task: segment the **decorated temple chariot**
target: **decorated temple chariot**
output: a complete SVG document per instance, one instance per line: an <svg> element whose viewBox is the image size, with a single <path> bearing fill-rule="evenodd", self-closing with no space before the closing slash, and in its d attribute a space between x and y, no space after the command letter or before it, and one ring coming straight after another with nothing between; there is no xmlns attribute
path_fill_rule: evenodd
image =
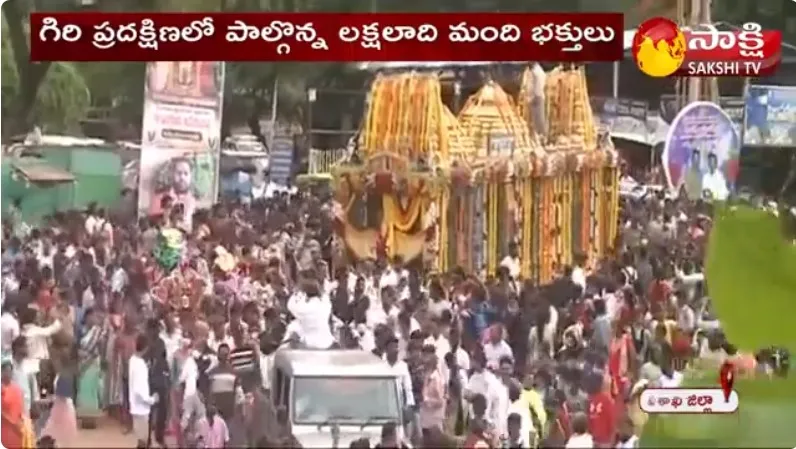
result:
<svg viewBox="0 0 796 449"><path fill-rule="evenodd" d="M510 96L497 82L488 81L469 98L456 116L442 101L442 84L437 74L414 71L378 75L372 83L359 138L351 155L332 169L337 235L348 257L356 260L383 257L422 262L428 268L442 273L456 267L484 276L493 275L506 255L517 255L521 263L521 277L542 284L550 281L558 270L582 256L589 264L610 250L616 235L619 203L617 155L607 134L596 127L589 102L584 67L558 68L546 73L536 64L524 70L518 95Z"/></svg>

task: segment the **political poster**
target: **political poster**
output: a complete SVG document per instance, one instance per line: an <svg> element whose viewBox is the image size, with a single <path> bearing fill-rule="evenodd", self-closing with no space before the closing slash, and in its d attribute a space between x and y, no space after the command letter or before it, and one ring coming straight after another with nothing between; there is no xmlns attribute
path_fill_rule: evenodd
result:
<svg viewBox="0 0 796 449"><path fill-rule="evenodd" d="M743 144L749 146L763 146L796 147L796 87L755 85L748 88L745 97Z"/></svg>
<svg viewBox="0 0 796 449"><path fill-rule="evenodd" d="M716 104L712 102L701 101L689 104L676 115L669 129L662 154L662 161L669 189L677 193L684 191L692 199L705 198L724 200L734 188L738 177L741 142L739 133L729 115Z"/></svg>
<svg viewBox="0 0 796 449"><path fill-rule="evenodd" d="M221 121L223 102L224 62L152 62L147 64L139 173L138 208L144 214L160 214L168 197L176 204L182 204L187 214L191 214L198 208L207 208L215 202L217 194L217 169L220 157Z"/></svg>
<svg viewBox="0 0 796 449"><path fill-rule="evenodd" d="M272 141L269 162L270 181L281 186L288 186L291 182L293 173L294 151L295 144L294 140L291 136L283 135L276 135Z"/></svg>

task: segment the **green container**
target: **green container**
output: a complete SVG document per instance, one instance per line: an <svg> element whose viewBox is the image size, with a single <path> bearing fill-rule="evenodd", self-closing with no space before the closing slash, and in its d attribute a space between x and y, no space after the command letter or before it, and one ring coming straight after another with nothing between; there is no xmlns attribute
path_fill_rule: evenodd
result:
<svg viewBox="0 0 796 449"><path fill-rule="evenodd" d="M20 200L22 217L27 223L36 224L45 216L60 211L85 208L89 203L96 202L99 206L109 208L115 206L121 200L122 177L123 167L121 158L112 147L39 147L34 149L41 157L37 158L52 166L71 173L75 177L75 182L41 184L27 181L20 175L14 176L13 162L27 159L29 157L5 157L2 162L2 211L4 216L8 213L8 209L15 198Z"/></svg>

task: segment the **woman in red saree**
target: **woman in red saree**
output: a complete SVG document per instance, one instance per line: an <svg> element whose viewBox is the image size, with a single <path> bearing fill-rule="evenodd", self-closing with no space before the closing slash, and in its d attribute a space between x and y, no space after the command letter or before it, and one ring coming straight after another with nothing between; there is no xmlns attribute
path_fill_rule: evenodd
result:
<svg viewBox="0 0 796 449"><path fill-rule="evenodd" d="M23 443L25 439L24 412L24 404L23 393L20 387L13 382L13 368L10 362L3 362L2 367L2 426L0 435L2 444L5 448L12 449L23 448Z"/></svg>
<svg viewBox="0 0 796 449"><path fill-rule="evenodd" d="M616 399L616 415L618 418L617 422L622 422L625 412L624 399L625 395L629 392L632 385L632 381L630 373L634 372L636 359L635 348L625 320L617 320L614 324L614 337L610 345L608 367L611 379L611 394Z"/></svg>
<svg viewBox="0 0 796 449"><path fill-rule="evenodd" d="M614 336L610 345L608 367L612 382L612 391L614 395L623 394L629 391L630 373L633 372L635 361L635 347L628 332L628 327L624 320L618 320L614 322Z"/></svg>

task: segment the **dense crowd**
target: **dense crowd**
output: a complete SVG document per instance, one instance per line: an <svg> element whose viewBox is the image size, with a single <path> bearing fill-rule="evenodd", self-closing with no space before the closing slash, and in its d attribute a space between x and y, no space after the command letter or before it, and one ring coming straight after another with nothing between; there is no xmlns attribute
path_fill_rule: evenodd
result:
<svg viewBox="0 0 796 449"><path fill-rule="evenodd" d="M163 199L162 214L132 221L97 208L59 213L31 228L14 212L3 224L2 283L2 442L5 447L70 447L81 428L92 428L102 416L111 416L136 436L140 447L298 447L302 442L292 435L288 413L270 402L274 354L288 347L361 349L382 357L400 379L404 422L383 422L381 441L355 440L350 447L622 447L636 447L646 418L634 399L649 385L679 386L690 366L715 367L730 359L744 372L783 370L778 357L738 353L724 338L707 294L701 267L711 223L711 205L652 193L623 200L620 232L611 255L587 263L586 255L576 255L574 265L562 267L556 280L543 287L521 279L516 245L511 245L497 272L482 280L459 268L440 274L400 260L348 261L335 238L330 197L307 192L272 189L266 197L244 202L223 202L187 218L181 205Z"/></svg>

